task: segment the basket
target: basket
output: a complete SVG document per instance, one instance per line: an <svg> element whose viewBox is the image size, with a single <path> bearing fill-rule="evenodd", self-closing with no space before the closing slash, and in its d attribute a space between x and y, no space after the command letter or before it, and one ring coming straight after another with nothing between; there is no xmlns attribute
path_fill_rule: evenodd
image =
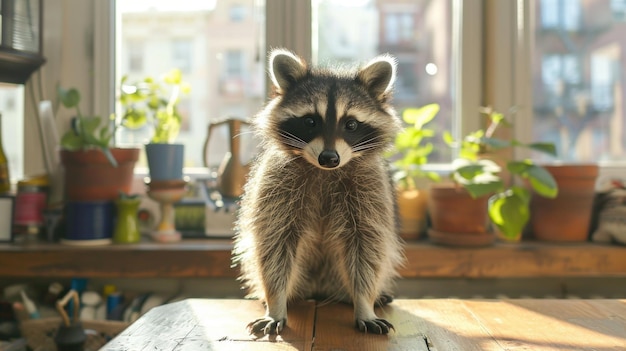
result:
<svg viewBox="0 0 626 351"><path fill-rule="evenodd" d="M29 347L35 351L56 351L57 349L54 340L57 331L62 322L62 318L57 317L47 318L23 321L20 325L21 332ZM129 323L120 321L81 321L87 337L85 347L85 351L89 350L94 351L98 350L114 337L128 327Z"/></svg>
<svg viewBox="0 0 626 351"><path fill-rule="evenodd" d="M68 294L56 304L61 317L57 317L22 321L20 324L21 333L27 344L33 351L57 351L55 337L61 325L69 326L71 324L80 322L78 316L78 309L74 309L74 322L71 321L64 308L70 299L74 298L74 306L79 306L79 299L76 291L71 290ZM82 327L85 332L86 339L84 345L84 351L97 351L110 340L126 328L129 324L125 322L117 321L82 321Z"/></svg>

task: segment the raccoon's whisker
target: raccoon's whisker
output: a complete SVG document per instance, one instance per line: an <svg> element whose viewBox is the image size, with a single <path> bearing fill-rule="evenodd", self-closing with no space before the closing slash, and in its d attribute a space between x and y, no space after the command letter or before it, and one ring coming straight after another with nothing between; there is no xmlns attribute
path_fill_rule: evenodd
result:
<svg viewBox="0 0 626 351"><path fill-rule="evenodd" d="M246 131L235 134L233 137L234 138L241 137L239 136L250 134L254 134L254 131L249 130L251 131Z"/></svg>
<svg viewBox="0 0 626 351"><path fill-rule="evenodd" d="M284 131L280 131L279 134L283 143L289 146L296 147L294 148L302 149L306 146L306 142L292 134Z"/></svg>
<svg viewBox="0 0 626 351"><path fill-rule="evenodd" d="M359 146L353 146L352 149L353 152L357 152L364 151L381 147L385 145L385 143L381 142L375 142L377 143L373 143L363 144Z"/></svg>
<svg viewBox="0 0 626 351"><path fill-rule="evenodd" d="M356 143L355 143L354 147L357 147L367 143L369 143L377 139L379 139L383 137L379 135L370 138L368 137L372 135L375 133L369 133L362 138Z"/></svg>

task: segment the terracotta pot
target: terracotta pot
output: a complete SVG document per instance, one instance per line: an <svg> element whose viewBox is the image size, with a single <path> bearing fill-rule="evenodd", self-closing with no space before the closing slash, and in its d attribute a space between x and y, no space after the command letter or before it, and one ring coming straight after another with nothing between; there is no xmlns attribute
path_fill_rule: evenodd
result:
<svg viewBox="0 0 626 351"><path fill-rule="evenodd" d="M532 233L536 239L548 241L562 242L587 241L592 211L598 169L597 165L586 164L584 165L556 165L544 166L554 177L559 188L557 197L553 199L548 199L537 195L532 197L530 206L531 214L530 224Z"/></svg>
<svg viewBox="0 0 626 351"><path fill-rule="evenodd" d="M489 219L487 209L488 195L474 200L465 189L450 185L435 185L431 187L428 205L432 228L428 230L429 237L434 243L456 246L482 246L491 244L495 236L489 230Z"/></svg>
<svg viewBox="0 0 626 351"><path fill-rule="evenodd" d="M426 211L428 196L428 191L425 189L415 189L411 190L398 190L397 195L398 210L400 225L400 236L406 240L414 240L419 239L426 229L427 224L426 217Z"/></svg>
<svg viewBox="0 0 626 351"><path fill-rule="evenodd" d="M118 163L118 167L113 167L103 153L98 149L74 151L60 150L61 161L65 169L64 183L66 200L71 201L93 201L114 200L119 197L119 191L129 193L133 179L134 167L140 152L139 148L112 148L111 152Z"/></svg>

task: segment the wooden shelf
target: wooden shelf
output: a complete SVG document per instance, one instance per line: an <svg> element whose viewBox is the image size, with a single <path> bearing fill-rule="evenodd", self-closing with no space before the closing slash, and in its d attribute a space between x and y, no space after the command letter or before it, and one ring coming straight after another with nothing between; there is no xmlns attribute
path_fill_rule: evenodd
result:
<svg viewBox="0 0 626 351"><path fill-rule="evenodd" d="M56 244L0 244L0 277L68 277L117 278L189 278L236 277L238 272L231 267L231 241L227 239L207 239L203 240L187 240L172 244L161 244L149 242L131 245L114 245L94 247L79 247ZM483 248L451 248L431 245L427 242L406 244L407 265L400 270L401 276L407 278L511 278L534 277L574 277L615 276L626 277L626 247L588 243L570 244L554 244L527 242L516 244L499 244Z"/></svg>

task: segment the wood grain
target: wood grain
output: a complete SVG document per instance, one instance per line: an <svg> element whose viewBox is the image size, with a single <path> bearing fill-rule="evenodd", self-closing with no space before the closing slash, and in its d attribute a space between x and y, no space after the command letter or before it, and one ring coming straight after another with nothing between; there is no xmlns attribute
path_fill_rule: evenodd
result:
<svg viewBox="0 0 626 351"><path fill-rule="evenodd" d="M246 333L245 326L250 319L262 314L263 308L259 302L246 300L204 300L193 299L154 308L105 346L102 350L303 350L327 351L336 350L485 351L535 350L540 351L570 350L588 350L605 351L626 349L626 300L553 300L549 299L489 300L434 299L416 300L396 300L392 304L376 310L378 314L394 324L396 330L388 335L375 335L359 333L354 326L352 306L344 304L327 304L305 301L290 307L288 328L279 336L255 339Z"/></svg>
<svg viewBox="0 0 626 351"><path fill-rule="evenodd" d="M386 319L394 325L395 330L388 335L382 335L364 334L356 329L354 319L352 306L345 304L332 304L317 307L317 315L315 327L315 336L314 351L347 350L372 351L383 350L399 350L428 351L425 336L409 315L400 313L398 306L387 306L376 310L378 316Z"/></svg>
<svg viewBox="0 0 626 351"><path fill-rule="evenodd" d="M288 315L289 323L281 335L276 337L265 337L257 339L246 332L247 323L264 314L264 309L260 301L246 300L222 300L190 299L154 308L105 346L102 350L296 350L311 349L314 327L315 303L304 301L291 307Z"/></svg>
<svg viewBox="0 0 626 351"><path fill-rule="evenodd" d="M97 278L145 278L162 277L179 278L236 277L239 271L231 267L232 241L225 239L208 239L204 240L185 240L179 243L161 244L150 242L128 245L113 245L97 247L74 247L57 244L22 245L18 244L0 244L0 277L72 277L81 276ZM452 248L436 246L426 242L406 244L405 251L408 263L399 271L401 276L407 278L513 278L536 277L626 277L626 247L587 243L577 244L553 244L532 242L516 244L499 244L483 248Z"/></svg>

